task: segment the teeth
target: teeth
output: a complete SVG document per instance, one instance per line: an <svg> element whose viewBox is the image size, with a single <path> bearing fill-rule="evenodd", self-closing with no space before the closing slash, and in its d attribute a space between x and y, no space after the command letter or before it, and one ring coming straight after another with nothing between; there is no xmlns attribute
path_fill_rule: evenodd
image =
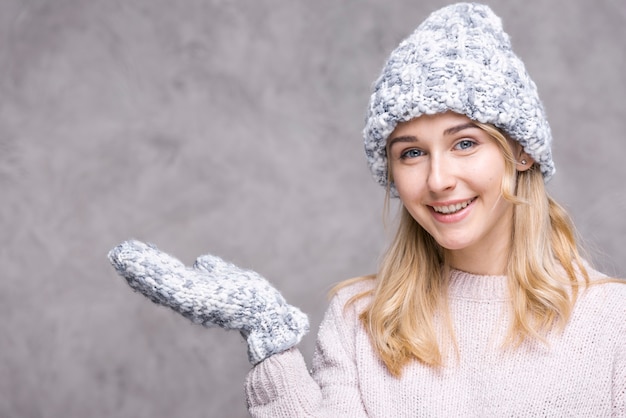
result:
<svg viewBox="0 0 626 418"><path fill-rule="evenodd" d="M469 199L468 201L460 203L454 205L442 206L433 206L433 208L436 212L445 214L449 214L457 212L466 207L473 201L473 199Z"/></svg>

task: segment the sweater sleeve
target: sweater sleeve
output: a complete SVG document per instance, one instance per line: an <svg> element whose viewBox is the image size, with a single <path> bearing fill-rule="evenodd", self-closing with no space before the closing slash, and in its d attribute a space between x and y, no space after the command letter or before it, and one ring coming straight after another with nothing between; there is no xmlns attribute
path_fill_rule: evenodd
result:
<svg viewBox="0 0 626 418"><path fill-rule="evenodd" d="M360 395L354 353L354 336L356 323L347 322L355 317L351 309L344 310L345 299L335 295L319 329L313 364L313 377L308 371L300 350L294 349L269 357L251 370L246 379L246 389L249 412L254 417L330 417L346 416L351 417L367 417Z"/></svg>

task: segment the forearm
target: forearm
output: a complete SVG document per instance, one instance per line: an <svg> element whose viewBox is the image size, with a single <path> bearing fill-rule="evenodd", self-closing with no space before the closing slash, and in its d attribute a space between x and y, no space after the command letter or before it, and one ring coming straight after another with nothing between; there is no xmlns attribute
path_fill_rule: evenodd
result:
<svg viewBox="0 0 626 418"><path fill-rule="evenodd" d="M344 310L345 300L348 294L341 298L334 298L326 314L319 331L313 365L314 371L313 378L310 374L300 352L294 348L283 353L274 355L266 359L251 370L246 381L246 388L249 410L253 417L333 417L367 417L359 388L359 380L352 347L353 337L355 314ZM353 325L348 326L346 321Z"/></svg>
<svg viewBox="0 0 626 418"><path fill-rule="evenodd" d="M306 364L299 350L294 348L285 352L271 356L255 366L249 373L246 379L246 393L249 411L252 416L256 418L269 417L273 418L282 417L321 417L322 401L321 389L309 374Z"/></svg>

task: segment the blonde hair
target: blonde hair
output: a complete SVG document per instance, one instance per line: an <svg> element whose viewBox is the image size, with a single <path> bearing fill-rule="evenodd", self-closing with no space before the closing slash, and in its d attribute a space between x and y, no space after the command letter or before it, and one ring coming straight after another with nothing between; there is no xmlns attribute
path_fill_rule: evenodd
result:
<svg viewBox="0 0 626 418"><path fill-rule="evenodd" d="M513 218L509 262L505 273L508 278L512 312L512 319L504 346L518 347L526 339L545 341L546 332L553 329L563 330L569 319L581 285L589 284L589 276L578 248L574 227L566 211L548 196L540 170L535 166L525 171L516 171L513 153L509 140L493 125L476 123L478 127L487 132L499 146L505 159L505 175L502 182L502 197L513 204ZM399 378L405 365L415 359L429 366L438 367L445 363L439 341L450 341L456 346L453 326L449 316L447 294L449 272L445 250L402 207L397 232L383 258L377 276L377 285L372 291L356 295L348 304L366 295L372 295L372 300L360 315L360 320L369 334L371 343L391 374ZM437 335L435 324L436 314L443 314L448 335ZM350 281L337 285L333 292L354 282Z"/></svg>

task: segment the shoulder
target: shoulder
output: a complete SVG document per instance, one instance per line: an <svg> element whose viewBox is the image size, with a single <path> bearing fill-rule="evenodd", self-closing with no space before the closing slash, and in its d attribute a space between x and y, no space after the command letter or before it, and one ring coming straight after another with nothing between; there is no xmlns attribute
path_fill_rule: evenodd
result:
<svg viewBox="0 0 626 418"><path fill-rule="evenodd" d="M370 275L366 276L363 276L350 279L340 283L331 291L332 297L331 301L337 301L345 303L355 298L358 299L370 299L373 292L376 286L377 281L374 275Z"/></svg>
<svg viewBox="0 0 626 418"><path fill-rule="evenodd" d="M375 279L368 276L347 280L340 283L331 291L332 297L318 331L317 346L317 352L327 354L347 351L354 357L354 341L363 330L359 316L371 299L369 292L375 288Z"/></svg>
<svg viewBox="0 0 626 418"><path fill-rule="evenodd" d="M335 312L335 315L342 313L345 314L349 312L353 315L357 315L368 305L371 300L373 292L376 286L377 281L374 275L370 275L353 278L340 283L331 291L331 297L329 311Z"/></svg>
<svg viewBox="0 0 626 418"><path fill-rule="evenodd" d="M589 285L587 288L587 292L593 295L600 295L609 296L613 295L617 300L621 300L626 305L626 279L612 277L591 268L588 268L589 280L590 278Z"/></svg>
<svg viewBox="0 0 626 418"><path fill-rule="evenodd" d="M603 321L613 322L621 328L626 327L626 280L613 278L592 269L588 270L590 280L589 285L581 291L579 298L580 308L589 313L594 315L598 320Z"/></svg>

